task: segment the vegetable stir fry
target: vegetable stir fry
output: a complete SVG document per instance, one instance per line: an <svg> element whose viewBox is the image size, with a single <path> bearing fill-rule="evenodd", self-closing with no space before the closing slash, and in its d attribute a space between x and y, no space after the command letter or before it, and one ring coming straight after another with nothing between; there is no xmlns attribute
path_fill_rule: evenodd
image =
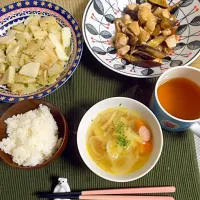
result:
<svg viewBox="0 0 200 200"><path fill-rule="evenodd" d="M29 17L22 23L13 26L11 30L9 30L6 36L0 38L0 84L7 84L12 93L19 94L25 94L34 92L43 87L54 83L56 80L64 70L64 66L68 61L72 51L71 32L69 27L62 28L56 21L56 19L52 16L43 17L36 15L34 15Z"/></svg>
<svg viewBox="0 0 200 200"><path fill-rule="evenodd" d="M162 59L173 52L173 48L175 48L178 40L178 36L176 34L176 30L180 24L177 23L176 16L170 13L174 9L179 5L178 3L172 6L168 6L166 0L149 0L149 3L137 4L130 4L126 7L124 16L115 20L116 34L114 40L114 45L119 55L130 63L135 64L142 67L149 67L160 66L162 63Z"/></svg>

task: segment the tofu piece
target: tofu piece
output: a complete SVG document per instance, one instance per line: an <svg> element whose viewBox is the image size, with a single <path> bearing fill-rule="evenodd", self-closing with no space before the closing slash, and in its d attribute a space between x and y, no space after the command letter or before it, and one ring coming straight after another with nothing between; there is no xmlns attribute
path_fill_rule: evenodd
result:
<svg viewBox="0 0 200 200"><path fill-rule="evenodd" d="M4 61L6 57L5 54L4 50L0 49L0 58L4 59Z"/></svg>
<svg viewBox="0 0 200 200"><path fill-rule="evenodd" d="M6 51L6 55L8 55L8 54L12 49L16 47L17 43L17 42L18 41L14 40L8 44L7 47Z"/></svg>
<svg viewBox="0 0 200 200"><path fill-rule="evenodd" d="M56 21L55 17L51 16L46 16L48 17L42 17L39 21L40 27L45 28L46 28L48 24L55 24L56 22Z"/></svg>
<svg viewBox="0 0 200 200"><path fill-rule="evenodd" d="M35 52L33 61L36 63L41 63L42 64L48 62L50 59L50 55L46 54L48 53L43 50L40 50Z"/></svg>
<svg viewBox="0 0 200 200"><path fill-rule="evenodd" d="M70 46L71 38L71 31L69 27L64 27L66 28L63 28L61 32L62 36L62 43L64 48L66 48Z"/></svg>
<svg viewBox="0 0 200 200"><path fill-rule="evenodd" d="M47 45L45 48L46 53L50 56L50 57L52 65L56 63L58 61L58 57L57 56L54 52L55 51L52 51Z"/></svg>
<svg viewBox="0 0 200 200"><path fill-rule="evenodd" d="M39 21L41 17L40 15L31 15L33 16L29 16L24 22L24 25L27 25L25 26L30 25L39 25Z"/></svg>
<svg viewBox="0 0 200 200"><path fill-rule="evenodd" d="M49 33L49 38L53 44L54 44L56 48L55 50L59 59L64 61L68 61L69 59L69 58L66 54L63 48L63 47L57 38L56 35L52 34L54 33Z"/></svg>
<svg viewBox="0 0 200 200"><path fill-rule="evenodd" d="M57 23L53 24L48 24L47 27L47 31L50 33L56 33L61 32L61 26Z"/></svg>
<svg viewBox="0 0 200 200"><path fill-rule="evenodd" d="M25 29L25 25L22 23L20 23L12 27L13 30L15 30L23 32Z"/></svg>
<svg viewBox="0 0 200 200"><path fill-rule="evenodd" d="M31 56L39 49L39 45L34 41L32 41L28 44L27 48L23 51L23 53L28 55Z"/></svg>
<svg viewBox="0 0 200 200"><path fill-rule="evenodd" d="M20 58L16 57L12 57L11 62L11 66L15 67L15 69L19 69L20 67L19 62Z"/></svg>
<svg viewBox="0 0 200 200"><path fill-rule="evenodd" d="M48 68L48 73L49 77L52 77L61 73L62 71L63 73L64 68L58 64L56 62L53 66L53 68L52 66L49 70Z"/></svg>
<svg viewBox="0 0 200 200"><path fill-rule="evenodd" d="M0 63L0 73L4 73L6 69L6 64L4 63Z"/></svg>
<svg viewBox="0 0 200 200"><path fill-rule="evenodd" d="M7 45L14 40L15 40L15 36L13 35L8 36L0 37L0 45L2 45L6 44Z"/></svg>
<svg viewBox="0 0 200 200"><path fill-rule="evenodd" d="M30 33L26 32L20 32L22 33L17 33L16 36L16 38L18 41L24 39L27 41L30 41L32 39L32 35Z"/></svg>
<svg viewBox="0 0 200 200"><path fill-rule="evenodd" d="M32 32L36 40L37 39L42 39L48 36L48 34L46 30L44 30L38 26L34 25L30 25L30 29Z"/></svg>
<svg viewBox="0 0 200 200"><path fill-rule="evenodd" d="M14 83L15 79L15 67L11 66L10 66L9 67L5 72L3 75L2 79L0 80L0 84L9 84Z"/></svg>
<svg viewBox="0 0 200 200"><path fill-rule="evenodd" d="M44 50L46 46L47 47L52 50L55 48L55 47L51 41L49 41L51 40L47 38L40 48L43 50L43 48Z"/></svg>
<svg viewBox="0 0 200 200"><path fill-rule="evenodd" d="M36 78L38 75L40 67L40 63L31 63L24 65L19 72L20 75L28 76L29 77Z"/></svg>
<svg viewBox="0 0 200 200"><path fill-rule="evenodd" d="M15 83L32 83L36 82L36 79L31 77L25 76L18 74L16 74L15 77Z"/></svg>
<svg viewBox="0 0 200 200"><path fill-rule="evenodd" d="M10 51L7 56L8 61L10 61L11 62L13 57L16 57L20 49L20 46L17 46L11 50Z"/></svg>
<svg viewBox="0 0 200 200"><path fill-rule="evenodd" d="M23 91L25 88L24 84L10 84L9 87L12 93L21 94L23 94Z"/></svg>
<svg viewBox="0 0 200 200"><path fill-rule="evenodd" d="M22 54L20 60L19 59L19 64L21 67L24 66L24 65L32 62L30 58L30 57L25 54Z"/></svg>

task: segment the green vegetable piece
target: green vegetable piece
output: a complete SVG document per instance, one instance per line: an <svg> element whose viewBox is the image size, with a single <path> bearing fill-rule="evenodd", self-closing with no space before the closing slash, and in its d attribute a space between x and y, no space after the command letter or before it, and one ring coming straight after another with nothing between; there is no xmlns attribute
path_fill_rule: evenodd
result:
<svg viewBox="0 0 200 200"><path fill-rule="evenodd" d="M150 46L153 47L157 47L159 45L164 41L165 41L166 37L162 36L160 36L156 38L151 40L147 43L149 47Z"/></svg>
<svg viewBox="0 0 200 200"><path fill-rule="evenodd" d="M153 4L159 5L159 6L164 8L168 8L168 4L166 0L149 0L147 1Z"/></svg>
<svg viewBox="0 0 200 200"><path fill-rule="evenodd" d="M161 58L161 59L167 56L166 55L166 54L162 52L161 52L158 50L154 48L147 45L141 45L138 49L138 50L146 52L150 54L156 58Z"/></svg>

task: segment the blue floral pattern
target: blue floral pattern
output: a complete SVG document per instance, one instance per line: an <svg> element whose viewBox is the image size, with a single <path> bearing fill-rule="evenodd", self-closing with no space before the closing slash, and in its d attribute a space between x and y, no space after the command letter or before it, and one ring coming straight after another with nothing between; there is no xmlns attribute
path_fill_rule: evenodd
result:
<svg viewBox="0 0 200 200"><path fill-rule="evenodd" d="M38 91L32 94L23 95L19 95L11 94L9 90L4 86L0 85L0 101L12 103L28 99L41 98L52 93L64 84L72 75L76 69L80 61L82 54L83 49L82 36L81 32L79 28L78 24L71 14L63 8L53 3L45 1L21 1L6 6L0 9L0 36L4 36L9 28L13 27L12 26L24 21L26 18L32 14L39 14L43 16L47 16L52 15L56 18L58 23L63 27L68 26L71 28L73 36L73 47L74 51L67 66L65 66L66 70L61 74L60 78L52 85L45 87Z"/></svg>

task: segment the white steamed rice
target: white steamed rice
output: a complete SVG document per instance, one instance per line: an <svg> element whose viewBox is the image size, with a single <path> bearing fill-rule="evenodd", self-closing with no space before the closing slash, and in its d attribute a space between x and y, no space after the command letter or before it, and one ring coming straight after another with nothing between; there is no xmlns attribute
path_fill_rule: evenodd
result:
<svg viewBox="0 0 200 200"><path fill-rule="evenodd" d="M60 145L62 139L58 139L58 127L48 107L41 104L38 109L29 111L29 112L8 118L5 122L7 125L7 131L8 137L3 139L0 143L0 149L6 153L12 156L13 161L19 165L26 166L35 166L42 163L47 160L53 155Z"/></svg>

